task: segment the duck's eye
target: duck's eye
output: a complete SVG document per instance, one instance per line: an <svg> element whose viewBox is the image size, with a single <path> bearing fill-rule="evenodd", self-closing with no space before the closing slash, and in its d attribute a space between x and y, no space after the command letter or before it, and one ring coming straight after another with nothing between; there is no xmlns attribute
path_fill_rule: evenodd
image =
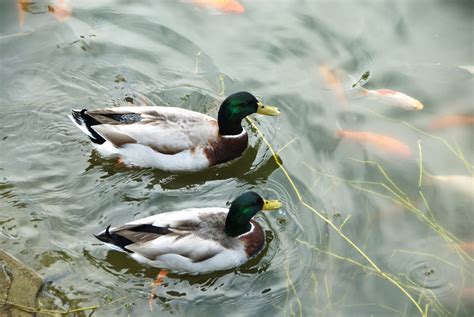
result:
<svg viewBox="0 0 474 317"><path fill-rule="evenodd" d="M265 106L260 107L263 108L265 108Z"/></svg>

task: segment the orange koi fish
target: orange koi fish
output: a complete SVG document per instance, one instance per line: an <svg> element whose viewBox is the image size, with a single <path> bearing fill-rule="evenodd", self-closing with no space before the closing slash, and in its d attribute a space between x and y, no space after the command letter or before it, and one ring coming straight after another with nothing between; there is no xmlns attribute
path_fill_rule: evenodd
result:
<svg viewBox="0 0 474 317"><path fill-rule="evenodd" d="M344 108L347 106L347 99L342 85L335 72L326 66L324 65L320 65L319 68L319 72L329 88L330 88L334 91L338 98L341 104Z"/></svg>
<svg viewBox="0 0 474 317"><path fill-rule="evenodd" d="M469 242L465 243L464 243L460 245L460 248L466 252L473 253L474 253L474 241Z"/></svg>
<svg viewBox="0 0 474 317"><path fill-rule="evenodd" d="M359 131L337 130L336 134L338 138L343 138L351 140L357 142L370 145L379 150L386 153L395 155L402 158L407 158L411 156L411 150L407 145L396 139L388 136L375 133L371 132Z"/></svg>
<svg viewBox="0 0 474 317"><path fill-rule="evenodd" d="M24 26L25 16L25 12L28 11L30 4L27 0L17 0L17 5L19 17L19 26L22 27Z"/></svg>
<svg viewBox="0 0 474 317"><path fill-rule="evenodd" d="M62 22L69 18L71 14L71 8L69 2L66 0L56 0L54 5L48 5L48 11L52 13L56 18L58 21Z"/></svg>
<svg viewBox="0 0 474 317"><path fill-rule="evenodd" d="M473 125L474 123L474 116L472 115L446 115L434 119L431 121L430 126L431 129L442 129L457 126Z"/></svg>
<svg viewBox="0 0 474 317"><path fill-rule="evenodd" d="M447 185L451 188L469 197L474 197L474 177L470 176L462 175L431 175L430 177L431 181L441 184Z"/></svg>
<svg viewBox="0 0 474 317"><path fill-rule="evenodd" d="M461 297L466 300L470 302L468 303L474 303L474 287L464 287L466 288L462 288L461 293Z"/></svg>
<svg viewBox="0 0 474 317"><path fill-rule="evenodd" d="M403 93L396 91L388 89L383 89L369 90L362 87L362 92L364 96L372 97L382 101L388 104L408 110L423 110L423 104L419 101Z"/></svg>
<svg viewBox="0 0 474 317"><path fill-rule="evenodd" d="M239 14L244 13L245 9L242 4L241 4L236 0L192 0L193 3L201 7L213 8L222 12L231 13L237 13Z"/></svg>

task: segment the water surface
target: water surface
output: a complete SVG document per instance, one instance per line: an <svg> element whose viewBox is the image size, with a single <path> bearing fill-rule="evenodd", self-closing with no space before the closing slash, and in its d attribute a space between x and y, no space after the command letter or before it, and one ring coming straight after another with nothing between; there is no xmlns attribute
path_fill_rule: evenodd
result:
<svg viewBox="0 0 474 317"><path fill-rule="evenodd" d="M5 0L0 2L0 119L2 152L0 159L0 247L34 268L47 281L40 299L44 307L64 310L98 305L96 316L224 316L415 316L421 314L408 295L431 316L473 316L473 253L458 247L473 240L473 199L449 185L430 181L430 175L472 175L473 151L473 125L431 131L429 122L445 114L472 114L474 97L473 74L473 3L469 1L243 1L244 14L227 14L200 8L187 1L71 0L71 18L59 22L48 10L48 0L32 1L20 27L16 0ZM176 174L141 168L118 168L113 160L99 157L86 138L66 117L71 108L97 108L132 104L176 106L214 115L225 95L245 89L283 110L278 118L251 116L279 156L302 198L313 210L306 208L255 129L244 123L250 135L250 147L239 160L195 174ZM151 313L146 298L158 269L142 266L123 254L107 248L92 236L110 224L114 225L158 213L191 207L224 206L246 189L285 201L281 211L257 216L266 232L267 245L261 255L238 269L200 276L169 275L159 290ZM420 112L410 112L358 96L351 86L366 70L371 72L366 87L395 89L418 99L426 106ZM411 148L412 156L403 160L368 146L335 137L337 129L377 132L397 138ZM339 72L346 104L319 73L321 65ZM383 277L340 233L354 243L387 276ZM420 196L420 148L422 155L423 176ZM385 277L390 276L406 293ZM76 313L87 316L91 310Z"/></svg>

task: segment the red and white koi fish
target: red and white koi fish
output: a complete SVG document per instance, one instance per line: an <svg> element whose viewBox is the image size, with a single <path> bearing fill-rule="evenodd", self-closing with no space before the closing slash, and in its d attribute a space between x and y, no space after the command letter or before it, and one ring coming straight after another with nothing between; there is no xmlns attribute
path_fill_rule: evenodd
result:
<svg viewBox="0 0 474 317"><path fill-rule="evenodd" d="M48 5L48 11L52 13L56 18L58 21L62 22L69 18L71 14L71 7L68 0L55 0L54 4L52 5Z"/></svg>
<svg viewBox="0 0 474 317"><path fill-rule="evenodd" d="M442 129L457 126L473 125L474 123L474 115L446 115L433 119L430 123L430 128L433 129Z"/></svg>
<svg viewBox="0 0 474 317"><path fill-rule="evenodd" d="M192 3L196 5L201 7L212 8L222 12L229 13L234 13L241 14L245 12L245 9L242 4L241 4L236 0L192 0Z"/></svg>
<svg viewBox="0 0 474 317"><path fill-rule="evenodd" d="M394 155L401 158L407 158L411 156L411 151L409 147L405 144L398 140L392 137L384 135L371 132L363 131L359 131L337 130L336 134L338 138L343 138L364 144L372 146L378 150L385 153Z"/></svg>
<svg viewBox="0 0 474 317"><path fill-rule="evenodd" d="M462 175L430 175L430 179L436 183L441 184L447 185L457 191L469 197L474 197L474 177L470 176Z"/></svg>
<svg viewBox="0 0 474 317"><path fill-rule="evenodd" d="M423 104L419 101L412 97L400 92L388 89L381 89L371 90L360 87L362 88L362 92L364 96L372 97L394 106L402 108L408 110L423 110Z"/></svg>

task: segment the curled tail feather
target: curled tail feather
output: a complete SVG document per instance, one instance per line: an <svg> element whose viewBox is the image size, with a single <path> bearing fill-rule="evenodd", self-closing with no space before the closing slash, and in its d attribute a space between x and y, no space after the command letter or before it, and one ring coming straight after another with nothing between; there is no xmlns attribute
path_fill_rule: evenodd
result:
<svg viewBox="0 0 474 317"><path fill-rule="evenodd" d="M72 109L70 117L71 121L77 125L79 129L89 136L92 142L99 144L103 144L106 140L93 129L91 126L101 124L92 117L87 114L87 109L78 110Z"/></svg>
<svg viewBox="0 0 474 317"><path fill-rule="evenodd" d="M114 245L118 247L124 251L129 253L133 252L127 249L126 250L126 246L130 244L133 244L133 241L114 233L110 233L109 228L110 230L110 224L106 229L104 233L98 235L94 235L96 238L103 242L108 243Z"/></svg>

